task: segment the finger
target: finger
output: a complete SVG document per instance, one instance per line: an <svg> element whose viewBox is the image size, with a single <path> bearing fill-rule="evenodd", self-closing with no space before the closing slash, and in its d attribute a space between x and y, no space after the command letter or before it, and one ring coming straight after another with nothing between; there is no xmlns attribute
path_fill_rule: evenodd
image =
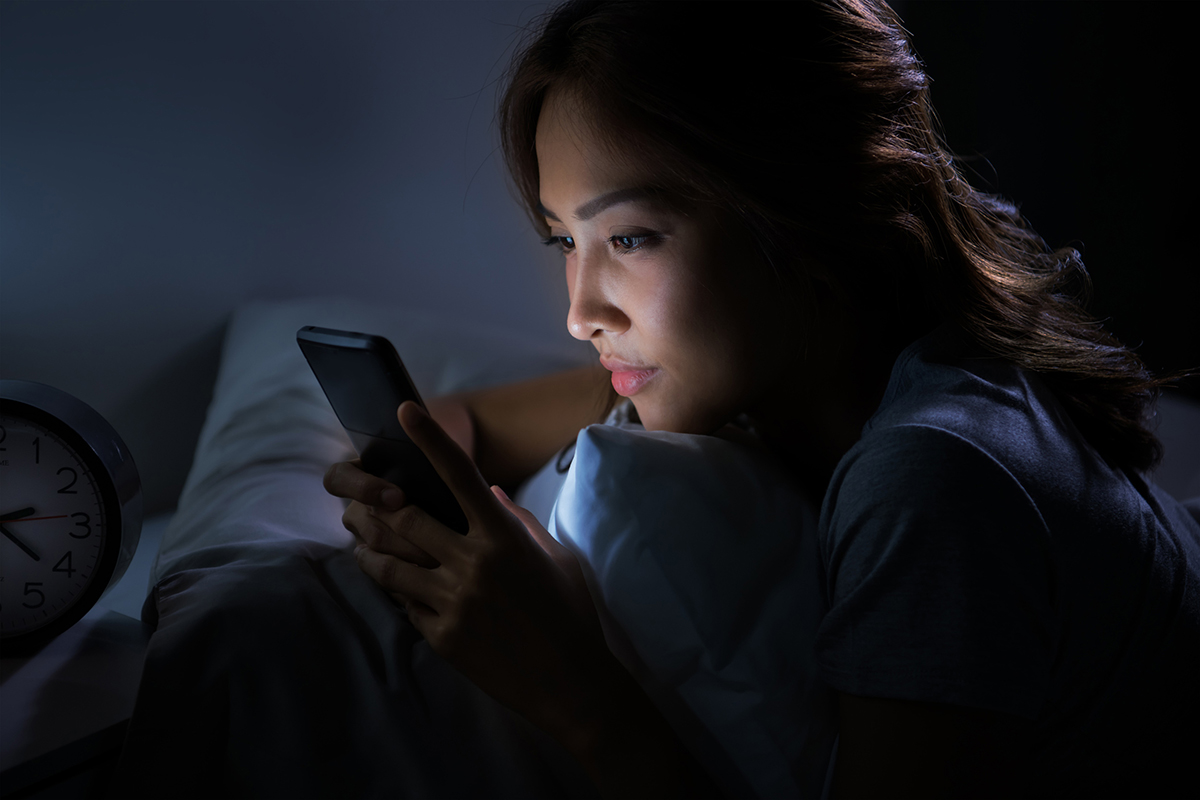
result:
<svg viewBox="0 0 1200 800"><path fill-rule="evenodd" d="M405 431L412 440L424 453L442 479L457 499L469 522L474 522L482 515L495 509L494 498L474 463L443 429L414 402L407 401L398 408L398 418Z"/></svg>
<svg viewBox="0 0 1200 800"><path fill-rule="evenodd" d="M540 545L545 552L553 557L566 550L545 528L532 512L515 504L499 486L492 486L491 491L501 504L521 522L534 540Z"/></svg>
<svg viewBox="0 0 1200 800"><path fill-rule="evenodd" d="M380 552L395 556L427 568L433 568L440 565L439 561L412 542L397 533L393 528L395 516L416 511L410 507L388 514L382 514L356 501L352 501L343 514L342 521L345 528L352 533L358 542Z"/></svg>
<svg viewBox="0 0 1200 800"><path fill-rule="evenodd" d="M325 474L323 484L326 491L335 496L357 501L369 506L376 506L393 510L403 507L405 500L403 491L389 482L368 473L362 469L360 459L348 462L339 462L332 465Z"/></svg>
<svg viewBox="0 0 1200 800"><path fill-rule="evenodd" d="M428 550L421 547L416 540L439 542L438 536L423 535L413 529L419 526L433 527L438 524L416 506L407 506L399 511L386 513L373 510L364 523L370 532L361 537L365 544L375 551L395 556L428 569L439 567L442 562Z"/></svg>
<svg viewBox="0 0 1200 800"><path fill-rule="evenodd" d="M387 554L380 553L368 547L359 547L354 551L359 568L388 593L402 597L409 601L417 601L437 611L445 594L432 571Z"/></svg>
<svg viewBox="0 0 1200 800"><path fill-rule="evenodd" d="M351 501L342 515L342 522L344 527L355 536L361 544L364 540L363 536L366 530L372 523L370 508L356 501Z"/></svg>
<svg viewBox="0 0 1200 800"><path fill-rule="evenodd" d="M414 547L425 553L437 564L455 564L467 548L471 546L466 537L455 533L419 506L409 505L398 511L393 511L381 517L388 527L391 536L408 542Z"/></svg>

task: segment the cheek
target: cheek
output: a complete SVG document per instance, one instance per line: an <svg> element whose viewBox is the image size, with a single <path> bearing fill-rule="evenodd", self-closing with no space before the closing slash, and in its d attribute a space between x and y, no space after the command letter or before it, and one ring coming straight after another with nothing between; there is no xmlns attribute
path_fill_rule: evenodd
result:
<svg viewBox="0 0 1200 800"><path fill-rule="evenodd" d="M643 275L625 296L627 309L631 309L639 327L642 345L657 363L675 374L698 357L698 351L702 351L706 324L704 312L687 283L676 276L659 274L652 277Z"/></svg>
<svg viewBox="0 0 1200 800"><path fill-rule="evenodd" d="M682 359L681 367L702 368L707 372L724 371L741 350L744 333L737 317L729 306L727 298L716 295L704 286L694 283L681 285L659 309L658 323L666 330L671 331L671 337L677 343L678 355ZM701 379L705 373L692 375Z"/></svg>
<svg viewBox="0 0 1200 800"><path fill-rule="evenodd" d="M736 287L725 285L717 286L692 282L690 290L680 290L662 309L661 323L670 330L674 345L673 376L675 387L669 399L672 411L680 417L676 424L699 428L710 426L718 427L744 408L769 382L774 344L757 332L764 322L743 306L743 297Z"/></svg>
<svg viewBox="0 0 1200 800"><path fill-rule="evenodd" d="M686 289L662 298L653 318L658 327L659 343L665 349L660 360L671 377L662 394L645 397L656 406L648 412L661 427L692 432L707 432L725 422L727 417L737 412L750 386L755 383L755 361L749 347L746 329L725 298L718 297L703 286L690 290Z"/></svg>

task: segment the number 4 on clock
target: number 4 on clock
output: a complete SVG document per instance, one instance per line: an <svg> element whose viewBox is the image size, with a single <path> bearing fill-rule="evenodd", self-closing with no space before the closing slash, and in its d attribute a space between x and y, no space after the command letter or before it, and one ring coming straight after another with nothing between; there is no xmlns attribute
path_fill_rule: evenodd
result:
<svg viewBox="0 0 1200 800"><path fill-rule="evenodd" d="M53 572L65 572L71 578L76 570L72 566L72 552L68 551L57 563L53 568Z"/></svg>

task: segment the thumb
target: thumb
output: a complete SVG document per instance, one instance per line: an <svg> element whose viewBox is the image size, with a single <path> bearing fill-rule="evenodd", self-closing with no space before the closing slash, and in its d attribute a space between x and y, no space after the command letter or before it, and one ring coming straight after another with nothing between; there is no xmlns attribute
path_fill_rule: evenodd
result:
<svg viewBox="0 0 1200 800"><path fill-rule="evenodd" d="M523 524L531 536L550 557L557 557L566 552L566 548L553 538L536 517L528 510L515 504L499 486L493 485L490 490L500 500L501 504Z"/></svg>

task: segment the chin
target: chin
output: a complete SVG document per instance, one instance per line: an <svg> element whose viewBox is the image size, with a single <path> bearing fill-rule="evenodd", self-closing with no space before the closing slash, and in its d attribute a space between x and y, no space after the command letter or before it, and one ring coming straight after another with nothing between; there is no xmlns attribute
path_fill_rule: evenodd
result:
<svg viewBox="0 0 1200 800"><path fill-rule="evenodd" d="M671 426L669 417L664 417L662 410L655 403L631 398L631 403L636 411L637 419L647 431L674 430Z"/></svg>
<svg viewBox="0 0 1200 800"><path fill-rule="evenodd" d="M706 413L698 409L677 409L663 408L661 404L633 398L632 402L641 423L647 431L663 431L688 434L710 434L721 428L729 420L718 414Z"/></svg>

